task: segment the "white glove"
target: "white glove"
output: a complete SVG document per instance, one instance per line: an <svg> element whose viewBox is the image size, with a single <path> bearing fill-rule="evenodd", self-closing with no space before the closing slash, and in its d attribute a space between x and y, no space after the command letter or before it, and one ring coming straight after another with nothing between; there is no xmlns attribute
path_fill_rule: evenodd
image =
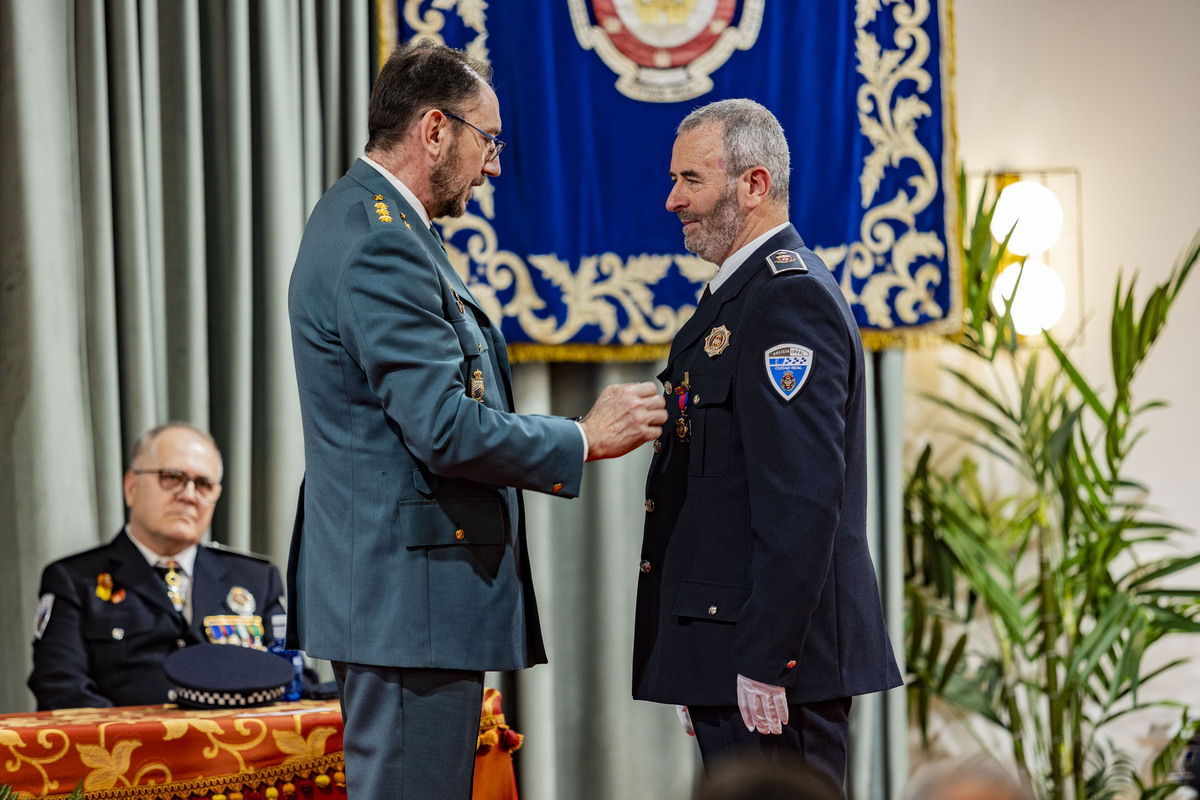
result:
<svg viewBox="0 0 1200 800"><path fill-rule="evenodd" d="M681 724L685 732L690 736L694 737L695 733L694 729L687 706L681 705L676 705L675 709Z"/></svg>
<svg viewBox="0 0 1200 800"><path fill-rule="evenodd" d="M755 681L740 674L737 677L737 690L738 706L744 723L750 731L756 730L761 734L782 734L782 726L787 724L789 716L785 687Z"/></svg>

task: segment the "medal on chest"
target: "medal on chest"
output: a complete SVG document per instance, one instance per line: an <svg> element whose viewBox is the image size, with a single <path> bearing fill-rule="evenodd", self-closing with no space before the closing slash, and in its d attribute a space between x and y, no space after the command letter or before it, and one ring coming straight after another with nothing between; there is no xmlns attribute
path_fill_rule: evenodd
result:
<svg viewBox="0 0 1200 800"><path fill-rule="evenodd" d="M690 373L685 372L682 382L674 391L678 396L680 414L676 421L676 434L679 441L685 443L690 441L690 420L688 416L688 400L690 392Z"/></svg>

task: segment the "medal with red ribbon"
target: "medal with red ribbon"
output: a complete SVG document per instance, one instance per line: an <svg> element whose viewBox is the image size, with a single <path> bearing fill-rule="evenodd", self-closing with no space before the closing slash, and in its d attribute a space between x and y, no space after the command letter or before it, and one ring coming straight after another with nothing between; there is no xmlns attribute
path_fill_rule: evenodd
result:
<svg viewBox="0 0 1200 800"><path fill-rule="evenodd" d="M680 414L676 421L676 432L678 439L682 442L690 442L690 421L688 417L688 399L690 391L690 374L685 371L683 380L680 385L676 388L675 392L679 397Z"/></svg>

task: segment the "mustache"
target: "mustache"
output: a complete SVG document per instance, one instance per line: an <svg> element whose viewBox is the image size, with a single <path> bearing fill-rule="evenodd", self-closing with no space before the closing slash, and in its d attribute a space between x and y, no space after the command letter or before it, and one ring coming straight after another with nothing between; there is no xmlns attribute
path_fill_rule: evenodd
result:
<svg viewBox="0 0 1200 800"><path fill-rule="evenodd" d="M700 215L691 213L683 212L678 212L677 215L678 219L682 222L686 222L697 221L700 219Z"/></svg>

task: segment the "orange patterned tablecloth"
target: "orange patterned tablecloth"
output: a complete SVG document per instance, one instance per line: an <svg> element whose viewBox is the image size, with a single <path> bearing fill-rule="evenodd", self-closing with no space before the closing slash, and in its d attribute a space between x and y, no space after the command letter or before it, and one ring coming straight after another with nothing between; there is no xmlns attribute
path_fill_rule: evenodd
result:
<svg viewBox="0 0 1200 800"><path fill-rule="evenodd" d="M0 716L0 785L11 785L26 797L64 798L81 783L89 800L120 798L168 798L206 800L325 800L345 797L342 722L337 700L282 703L257 709L208 711L184 710L172 705L102 709L80 709Z"/></svg>

